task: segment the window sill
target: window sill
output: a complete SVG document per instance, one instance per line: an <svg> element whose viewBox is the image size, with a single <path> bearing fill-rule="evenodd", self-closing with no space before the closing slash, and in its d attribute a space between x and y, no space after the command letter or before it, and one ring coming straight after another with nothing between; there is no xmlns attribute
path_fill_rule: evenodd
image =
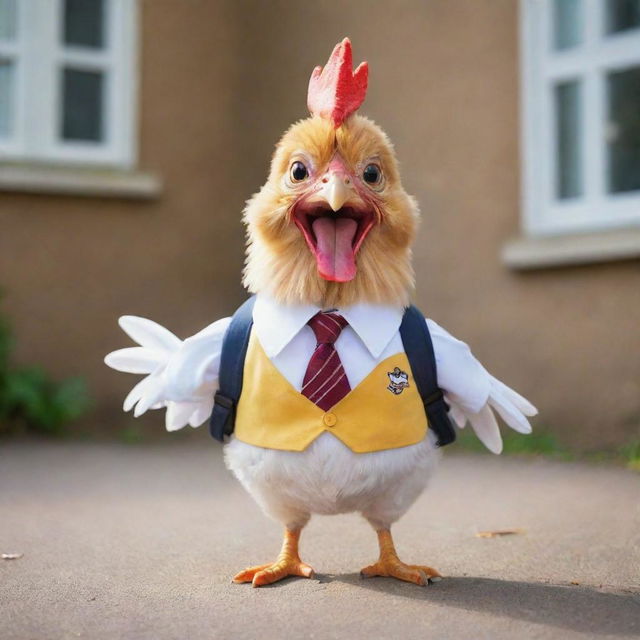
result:
<svg viewBox="0 0 640 640"><path fill-rule="evenodd" d="M63 195L86 197L119 198L126 199L151 200L160 197L162 190L162 184L158 175L152 173L101 168L97 169L77 168L70 166L61 167L35 164L0 164L0 191L5 192Z"/></svg>
<svg viewBox="0 0 640 640"><path fill-rule="evenodd" d="M502 261L508 267L515 270L527 270L605 262L640 258L640 229L628 229L619 231L538 237L524 237L511 240L502 248Z"/></svg>

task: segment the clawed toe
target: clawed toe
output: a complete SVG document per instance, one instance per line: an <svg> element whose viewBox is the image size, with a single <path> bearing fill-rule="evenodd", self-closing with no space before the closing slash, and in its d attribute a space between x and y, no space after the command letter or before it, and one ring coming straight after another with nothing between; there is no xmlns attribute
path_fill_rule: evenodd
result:
<svg viewBox="0 0 640 640"><path fill-rule="evenodd" d="M311 566L301 561L298 552L298 542L300 531L286 529L282 549L275 563L259 565L245 569L234 576L233 583L246 583L251 582L253 587L258 587L271 584L290 576L313 578L315 574ZM423 586L441 580L441 574L434 568L424 565L409 565L404 563L399 559L394 547L389 529L378 530L380 550L380 556L377 562L362 569L360 575L364 578L378 576L391 577Z"/></svg>
<svg viewBox="0 0 640 640"><path fill-rule="evenodd" d="M252 584L255 587L261 586L273 583L289 576L294 576L310 578L314 577L314 571L310 566L300 561L295 561L291 562L277 562L272 565L257 572L253 577Z"/></svg>
<svg viewBox="0 0 640 640"><path fill-rule="evenodd" d="M390 531L388 529L378 530L378 534L380 549L380 556L377 562L362 569L360 573L361 577L366 578L377 576L387 577L391 577L424 586L442 579L441 574L434 568L424 565L409 565L404 563L399 559L394 546Z"/></svg>
<svg viewBox="0 0 640 640"><path fill-rule="evenodd" d="M423 586L442 579L441 574L435 569L431 567L419 565L408 565L395 558L388 558L377 562L362 569L360 573L361 577L368 578L377 576L386 577L391 577Z"/></svg>
<svg viewBox="0 0 640 640"><path fill-rule="evenodd" d="M256 574L265 569L271 566L271 564L265 564L248 568L238 573L233 577L232 582L236 583L240 583L251 582Z"/></svg>
<svg viewBox="0 0 640 640"><path fill-rule="evenodd" d="M429 583L441 581L443 576L434 568L428 566L422 565L409 565L410 569L416 570L423 573L426 577Z"/></svg>
<svg viewBox="0 0 640 640"><path fill-rule="evenodd" d="M282 549L275 563L260 565L248 568L238 573L233 579L233 583L244 583L251 582L254 588L273 583L289 576L294 576L310 578L314 577L314 571L310 566L300 560L298 553L299 530L286 529Z"/></svg>
<svg viewBox="0 0 640 640"><path fill-rule="evenodd" d="M312 578L314 577L314 570L308 565L296 559L281 559L272 564L260 565L246 569L238 573L233 579L233 583L242 583L251 582L254 587L258 587L276 582L286 577L293 576Z"/></svg>

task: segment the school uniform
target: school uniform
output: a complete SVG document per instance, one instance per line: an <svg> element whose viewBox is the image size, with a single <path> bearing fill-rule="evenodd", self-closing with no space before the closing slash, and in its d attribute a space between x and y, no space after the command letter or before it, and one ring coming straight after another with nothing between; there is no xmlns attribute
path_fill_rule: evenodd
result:
<svg viewBox="0 0 640 640"><path fill-rule="evenodd" d="M350 391L333 406L322 408L303 395L305 375L319 343L308 322L323 310L311 305L281 305L266 294L257 294L253 311L253 324L244 365L242 393L236 414L235 433L225 447L226 464L269 515L292 526L302 526L313 512L326 514L359 511L377 527L386 527L399 518L423 490L439 458L436 441L429 426L399 331L404 311L401 307L363 303L331 311L346 321L332 346L338 354ZM182 342L157 324L130 317L120 324L147 347L113 352L106 362L122 371L141 372L146 367L150 375L133 389L124 407L136 406L137 414L149 408L167 407L166 421L168 430L204 424L211 413L218 380L222 343L231 318L219 320ZM466 346L431 320L427 320L437 367L437 382L451 408L450 414L460 427L469 419L486 446L499 453L501 441L490 405L515 429L526 432L531 428L521 412L530 404L487 372ZM152 337L141 340L144 331Z"/></svg>

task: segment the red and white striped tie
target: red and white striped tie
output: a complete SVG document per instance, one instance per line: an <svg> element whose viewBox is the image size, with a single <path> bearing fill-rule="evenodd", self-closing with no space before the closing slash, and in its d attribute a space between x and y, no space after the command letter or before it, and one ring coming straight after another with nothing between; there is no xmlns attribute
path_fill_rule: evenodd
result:
<svg viewBox="0 0 640 640"><path fill-rule="evenodd" d="M303 382L302 393L325 412L339 402L351 389L342 364L334 345L342 330L349 323L340 315L333 312L320 312L307 322L315 333L317 345L308 365Z"/></svg>

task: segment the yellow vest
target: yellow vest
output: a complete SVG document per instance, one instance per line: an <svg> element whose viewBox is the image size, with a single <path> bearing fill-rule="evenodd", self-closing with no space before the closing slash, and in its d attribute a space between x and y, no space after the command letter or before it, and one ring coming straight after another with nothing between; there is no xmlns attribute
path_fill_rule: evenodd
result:
<svg viewBox="0 0 640 640"><path fill-rule="evenodd" d="M424 439L427 429L427 418L405 352L397 353L378 364L365 379L328 411L324 411L294 388L282 375L266 355L254 332L251 333L245 362L242 393L237 409L235 425L235 437L246 443L266 448L295 451L302 451L322 433L329 431L355 452L362 453L402 447L418 443ZM399 384L394 384L389 374L393 374L396 367L406 376L407 387L403 374Z"/></svg>

